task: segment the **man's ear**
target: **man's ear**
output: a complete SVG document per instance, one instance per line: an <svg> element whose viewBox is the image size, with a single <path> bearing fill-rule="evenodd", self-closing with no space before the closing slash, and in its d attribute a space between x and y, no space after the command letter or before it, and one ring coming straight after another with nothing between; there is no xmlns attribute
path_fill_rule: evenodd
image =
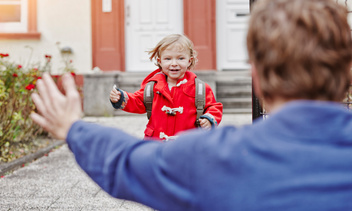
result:
<svg viewBox="0 0 352 211"><path fill-rule="evenodd" d="M262 98L262 93L260 85L260 81L258 75L257 70L254 64L252 62L251 65L251 69L252 81L255 95L259 98Z"/></svg>

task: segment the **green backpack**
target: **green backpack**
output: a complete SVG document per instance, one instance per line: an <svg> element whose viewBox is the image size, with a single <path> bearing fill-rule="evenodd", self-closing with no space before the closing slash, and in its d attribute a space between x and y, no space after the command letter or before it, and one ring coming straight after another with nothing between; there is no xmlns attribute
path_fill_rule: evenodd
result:
<svg viewBox="0 0 352 211"><path fill-rule="evenodd" d="M203 114L205 105L205 83L201 80L197 78L195 78L195 83L196 87L195 92L195 105L197 109L197 114L196 123L199 127L199 119L202 114ZM154 94L153 90L155 82L156 81L149 81L145 87L144 92L144 104L146 108L148 120L150 118L152 110L152 106Z"/></svg>

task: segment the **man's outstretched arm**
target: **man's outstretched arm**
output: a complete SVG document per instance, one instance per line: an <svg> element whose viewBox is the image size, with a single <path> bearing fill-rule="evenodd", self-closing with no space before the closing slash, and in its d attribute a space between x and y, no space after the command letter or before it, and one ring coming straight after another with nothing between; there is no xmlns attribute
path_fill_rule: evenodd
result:
<svg viewBox="0 0 352 211"><path fill-rule="evenodd" d="M192 182L188 167L191 162L185 163L176 158L184 151L183 145L179 143L177 148L164 143L151 141L143 141L124 132L118 129L106 127L95 124L80 121L82 113L79 95L76 89L74 81L71 75L67 74L63 77L65 94L62 94L57 88L54 82L48 74L44 74L42 79L37 82L38 92L32 95L33 100L37 107L39 113L35 113L31 114L31 119L59 139L66 140L78 163L85 172L100 186L106 191L113 196L139 202L158 209L167 210L194 210L193 205L193 199L190 187ZM191 152L189 156L194 156ZM189 161L191 158L185 158Z"/></svg>

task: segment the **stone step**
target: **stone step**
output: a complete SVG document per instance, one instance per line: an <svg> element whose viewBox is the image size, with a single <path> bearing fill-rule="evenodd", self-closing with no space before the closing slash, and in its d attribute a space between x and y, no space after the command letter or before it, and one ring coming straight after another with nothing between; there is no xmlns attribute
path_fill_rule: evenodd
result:
<svg viewBox="0 0 352 211"><path fill-rule="evenodd" d="M225 98L242 97L251 97L252 93L252 91L251 87L229 87L225 88L225 87L218 86L217 89L217 93L216 95L218 99Z"/></svg>
<svg viewBox="0 0 352 211"><path fill-rule="evenodd" d="M241 70L236 71L216 71L216 75L218 80L221 81L229 81L236 79L245 78L250 79L251 77L250 71L248 70Z"/></svg>
<svg viewBox="0 0 352 211"><path fill-rule="evenodd" d="M251 114L252 112L252 108L224 108L223 110L223 114Z"/></svg>
<svg viewBox="0 0 352 211"><path fill-rule="evenodd" d="M250 76L249 71L224 71L220 72L217 72L216 87L216 93L217 101L223 103L223 114L235 114L248 113L252 113L252 101L251 97L252 93L252 80Z"/></svg>
<svg viewBox="0 0 352 211"><path fill-rule="evenodd" d="M252 106L252 99L250 98L223 98L221 99L217 99L217 101L222 103L224 108L224 109L231 108L251 108Z"/></svg>

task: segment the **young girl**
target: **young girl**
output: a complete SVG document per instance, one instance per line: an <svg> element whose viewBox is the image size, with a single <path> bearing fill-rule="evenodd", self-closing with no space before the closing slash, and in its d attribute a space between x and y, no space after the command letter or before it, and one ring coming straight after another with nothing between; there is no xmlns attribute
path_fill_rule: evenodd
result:
<svg viewBox="0 0 352 211"><path fill-rule="evenodd" d="M152 137L156 137L160 139L168 139L180 132L197 127L196 121L197 115L197 110L195 104L195 79L197 76L189 70L195 66L197 60L196 56L196 52L193 48L193 44L186 36L178 34L172 34L164 38L157 44L155 48L148 52L151 55L150 60L156 59L156 64L159 68L147 76L143 81L141 85L141 89L133 93L128 93L120 89L113 88L110 93L110 100L114 108L133 113L145 113L146 109L144 102L144 90L148 82L155 81L153 92L154 93L151 116L147 125L145 132L145 138ZM216 101L211 87L206 83L204 114L200 116L199 123L199 127L207 129L217 125L221 122L223 105Z"/></svg>

